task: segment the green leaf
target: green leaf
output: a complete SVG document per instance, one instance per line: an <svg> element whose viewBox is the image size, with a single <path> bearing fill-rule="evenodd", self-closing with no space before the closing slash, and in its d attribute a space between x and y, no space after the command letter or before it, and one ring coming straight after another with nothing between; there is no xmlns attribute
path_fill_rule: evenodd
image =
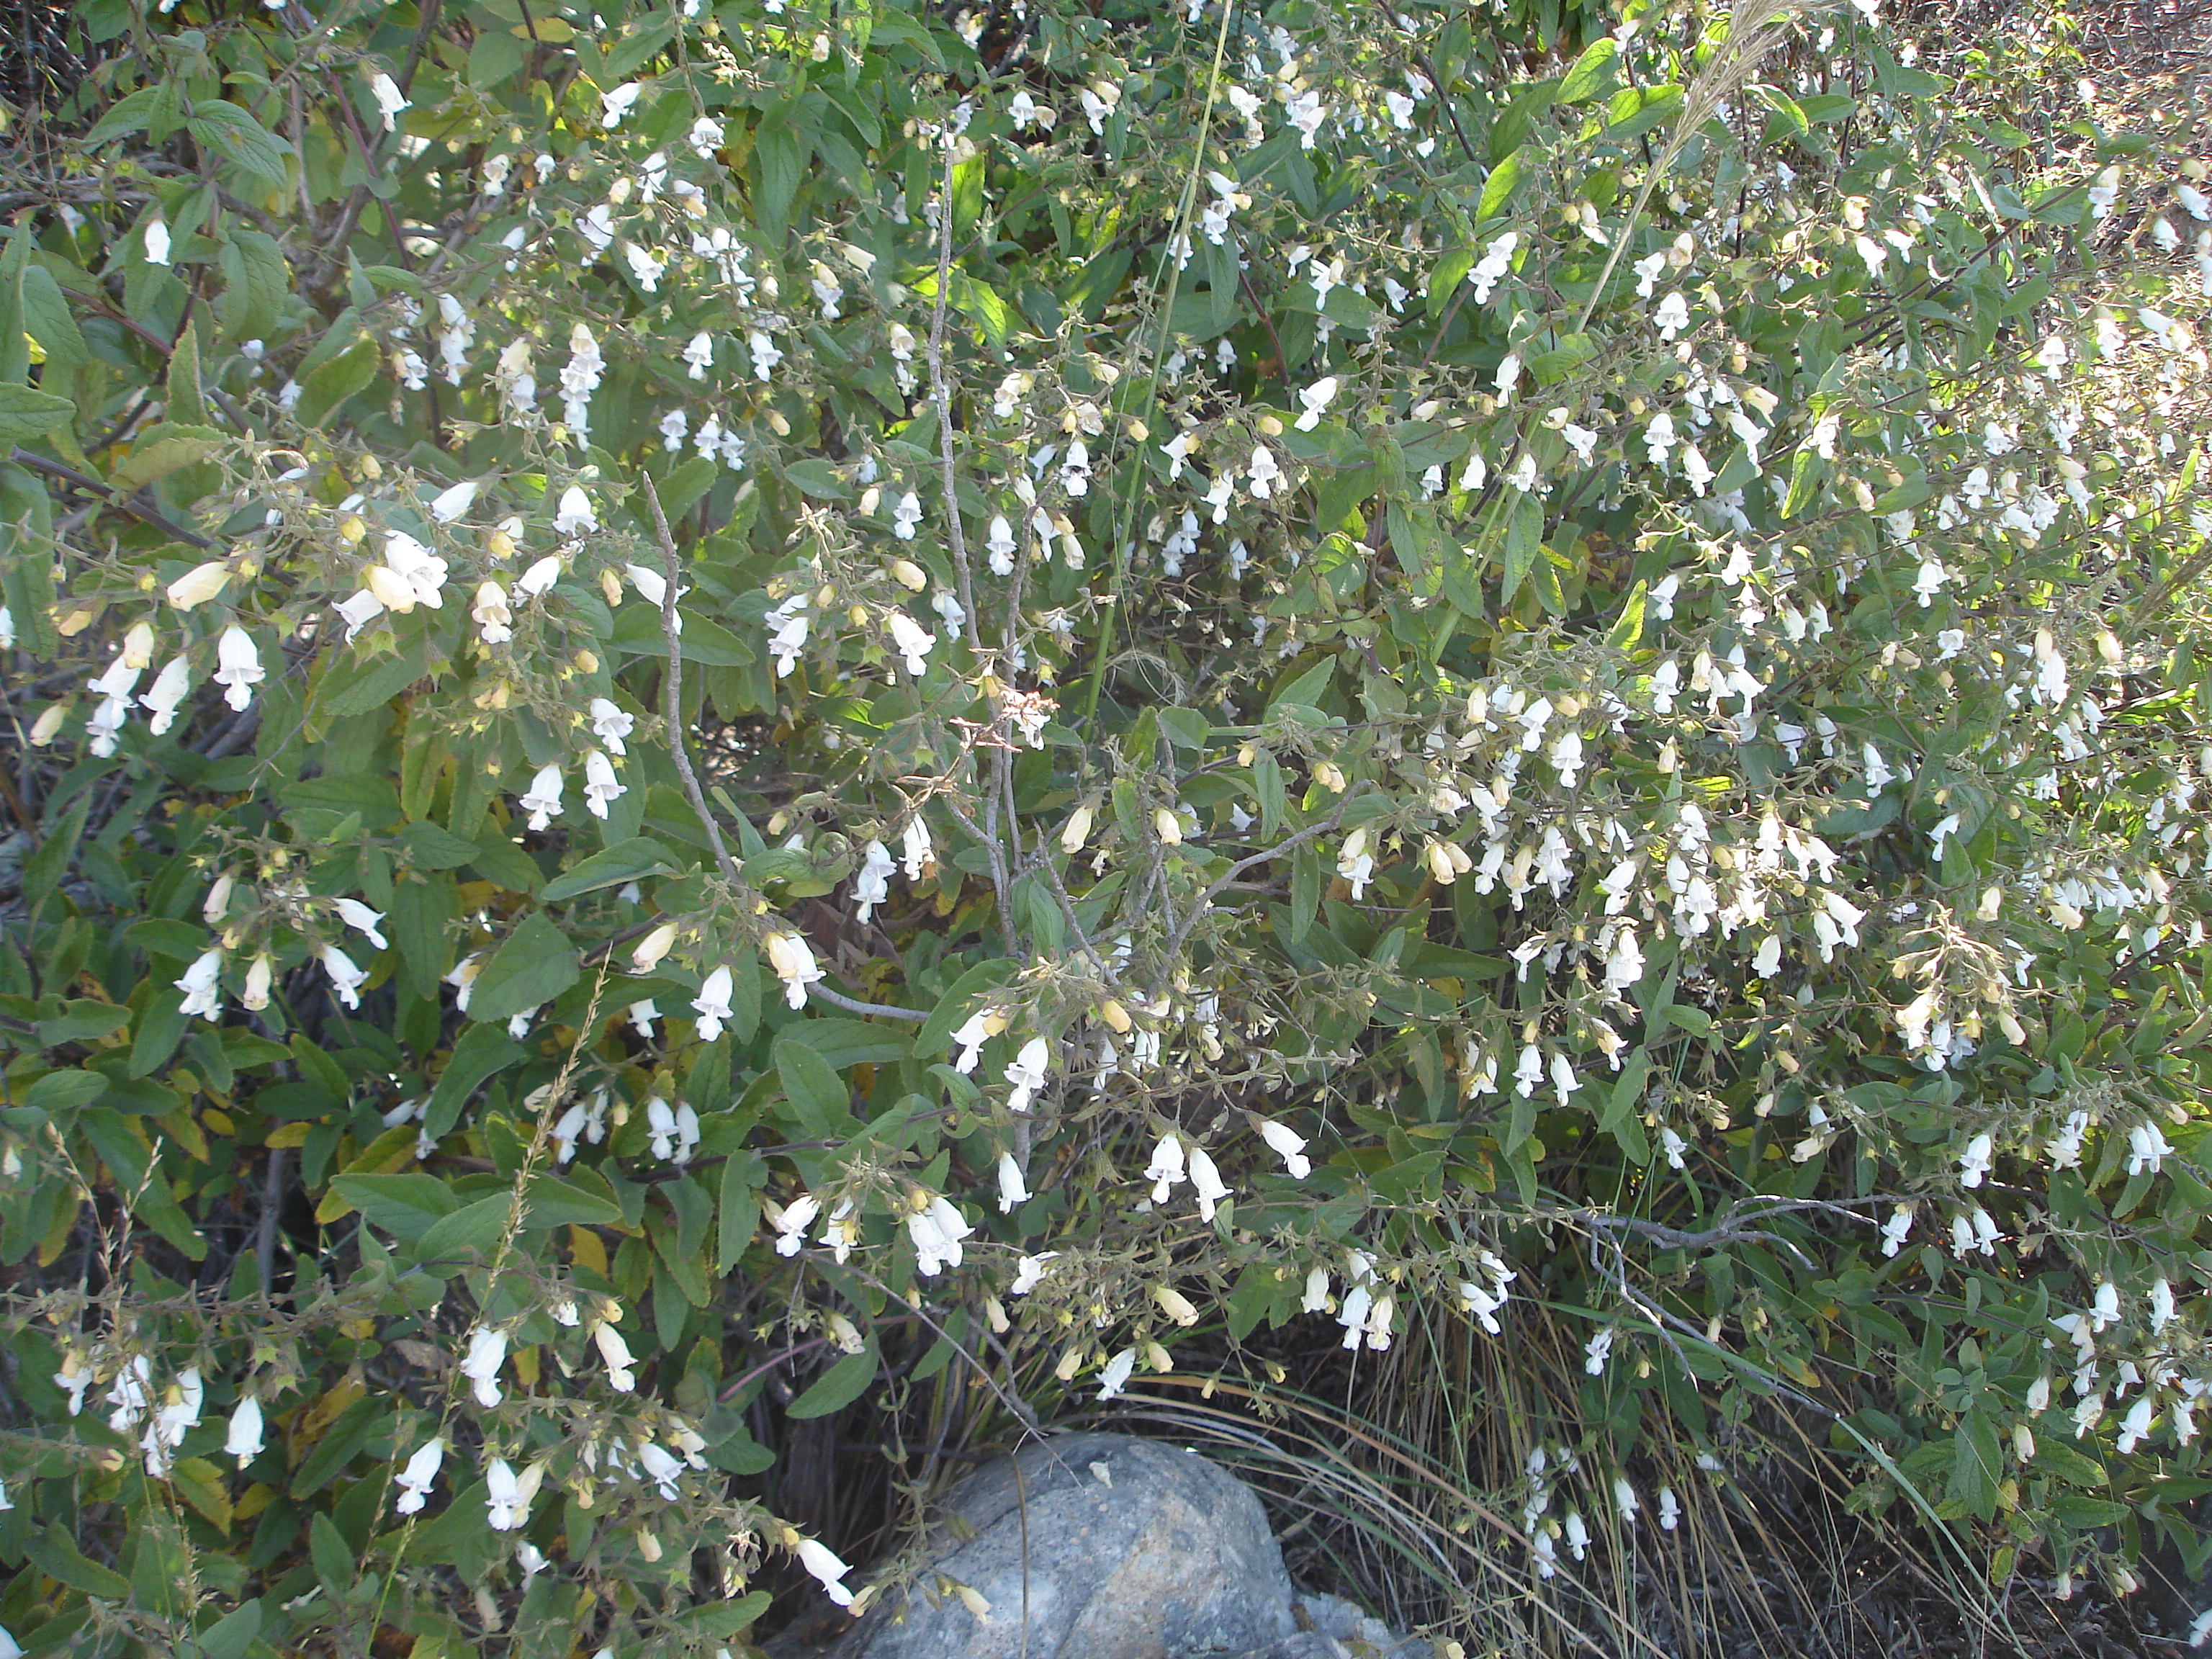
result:
<svg viewBox="0 0 2212 1659"><path fill-rule="evenodd" d="M62 1014L36 1022L36 1034L40 1046L51 1048L64 1042L79 1042L106 1036L129 1024L131 1010L116 1005L84 999L65 1002Z"/></svg>
<svg viewBox="0 0 2212 1659"><path fill-rule="evenodd" d="M1916 507L1929 498L1932 486L1923 473L1906 477L1877 499L1873 510L1876 515L1884 515Z"/></svg>
<svg viewBox="0 0 2212 1659"><path fill-rule="evenodd" d="M1773 113L1766 125L1764 137L1769 143L1784 137L1803 137L1809 132L1810 123L1803 109L1795 100L1778 88L1762 84L1752 88L1753 92Z"/></svg>
<svg viewBox="0 0 2212 1659"><path fill-rule="evenodd" d="M1638 1114L1644 1101L1644 1083L1650 1070L1647 1051L1639 1048L1601 1102L1598 1126L1613 1138L1634 1165L1648 1164L1652 1152Z"/></svg>
<svg viewBox="0 0 2212 1659"><path fill-rule="evenodd" d="M49 828L35 849L21 861L21 874L22 901L27 914L27 929L40 920L46 902L57 889L74 859L93 801L93 791L82 791L64 811L59 822Z"/></svg>
<svg viewBox="0 0 2212 1659"><path fill-rule="evenodd" d="M811 140L799 131L793 104L787 102L775 108L763 111L754 151L756 181L752 201L755 222L771 246L782 243L789 217L812 146Z"/></svg>
<svg viewBox="0 0 2212 1659"><path fill-rule="evenodd" d="M552 1000L582 977L576 951L560 929L541 914L532 913L514 929L478 974L471 991L469 1016L477 1022L503 1022L515 1015Z"/></svg>
<svg viewBox="0 0 2212 1659"><path fill-rule="evenodd" d="M525 1058L524 1048L507 1037L501 1026L491 1024L470 1025L456 1041L445 1069L424 1105L424 1131L432 1139L441 1139L453 1129L467 1099L489 1076Z"/></svg>
<svg viewBox="0 0 2212 1659"><path fill-rule="evenodd" d="M1607 647L1617 651L1632 651L1640 640L1647 603L1646 584L1639 580L1632 590L1607 637Z"/></svg>
<svg viewBox="0 0 2212 1659"><path fill-rule="evenodd" d="M233 228L218 252L218 265L225 284L215 301L225 339L233 344L247 339L264 338L274 332L289 292L289 273L282 250L274 239L260 231Z"/></svg>
<svg viewBox="0 0 2212 1659"><path fill-rule="evenodd" d="M1500 596L1500 606L1510 605L1519 587L1534 570L1542 553L1542 507L1535 495L1515 492L1516 498L1510 504L1504 543L1503 583ZM1508 504L1501 501L1496 511L1509 512Z"/></svg>
<svg viewBox="0 0 2212 1659"><path fill-rule="evenodd" d="M600 1194L587 1189L580 1180L597 1178L580 1168L577 1181L541 1173L532 1176L526 1188L526 1208L523 1224L532 1229L549 1229L564 1225L615 1226L623 1223L623 1212L610 1189Z"/></svg>
<svg viewBox="0 0 2212 1659"><path fill-rule="evenodd" d="M1684 89L1676 83L1657 88L1628 88L1615 96L1608 106L1608 124L1602 136L1607 143L1624 143L1646 132L1673 116L1682 106Z"/></svg>
<svg viewBox="0 0 2212 1659"><path fill-rule="evenodd" d="M148 1144L139 1121L104 1107L84 1109L78 1120L82 1131L113 1176L119 1193L127 1198L133 1215L195 1261L204 1260L209 1247L177 1202L168 1180L163 1175L154 1147Z"/></svg>
<svg viewBox="0 0 2212 1659"><path fill-rule="evenodd" d="M28 264L22 272L21 301L25 329L39 343L52 366L74 368L88 366L91 361L89 350L69 307L62 288L52 272L40 264Z"/></svg>
<svg viewBox="0 0 2212 1659"><path fill-rule="evenodd" d="M1811 125L1839 125L1854 115L1857 101L1849 94L1831 93L1808 95L1796 100L1800 112Z"/></svg>
<svg viewBox="0 0 2212 1659"><path fill-rule="evenodd" d="M49 1526L45 1533L31 1534L21 1540L22 1551L40 1571L68 1587L102 1600L121 1601L129 1600L132 1590L128 1580L112 1571L92 1561L82 1553L58 1523Z"/></svg>
<svg viewBox="0 0 2212 1659"><path fill-rule="evenodd" d="M659 480L656 486L665 514L672 521L704 496L721 474L720 462L708 456L696 456L672 470L666 478ZM646 509L647 517L641 521L641 527L650 527L649 506Z"/></svg>
<svg viewBox="0 0 2212 1659"><path fill-rule="evenodd" d="M1002 349L1012 329L1012 312L995 291L957 270L953 273L950 296L953 303L983 331L986 346L994 352Z"/></svg>
<svg viewBox="0 0 2212 1659"><path fill-rule="evenodd" d="M165 423L149 429L133 443L129 455L114 471L112 482L118 489L128 493L207 458L225 445L224 434L210 428Z"/></svg>
<svg viewBox="0 0 2212 1659"><path fill-rule="evenodd" d="M92 147L145 130L152 119L157 105L165 96L173 100L173 89L151 85L134 92L118 100L78 142Z"/></svg>
<svg viewBox="0 0 2212 1659"><path fill-rule="evenodd" d="M851 498L852 491L830 462L817 459L793 461L785 467L783 476L805 495L819 499L842 501Z"/></svg>
<svg viewBox="0 0 2212 1659"><path fill-rule="evenodd" d="M786 1095L807 1133L825 1139L840 1133L851 1122L850 1091L844 1080L821 1054L802 1042L788 1036L778 1037L772 1046L773 1061Z"/></svg>
<svg viewBox="0 0 2212 1659"><path fill-rule="evenodd" d="M20 385L0 385L0 445L34 442L73 422L76 407L71 401Z"/></svg>
<svg viewBox="0 0 2212 1659"><path fill-rule="evenodd" d="M204 1659L246 1659L259 1634L264 1619L262 1603L258 1598L246 1601L198 1634L197 1640Z"/></svg>
<svg viewBox="0 0 2212 1659"><path fill-rule="evenodd" d="M1558 101L1571 106L1610 94L1615 85L1620 48L1618 40L1609 34L1600 37L1584 49L1563 81L1557 94Z"/></svg>
<svg viewBox="0 0 2212 1659"><path fill-rule="evenodd" d="M662 844L648 837L635 837L617 842L582 860L562 875L548 883L540 896L548 902L559 902L604 888L678 872L682 866Z"/></svg>
<svg viewBox="0 0 2212 1659"><path fill-rule="evenodd" d="M290 148L266 131L242 107L222 100L196 100L185 126L197 143L268 191L282 191L289 182L285 161Z"/></svg>
<svg viewBox="0 0 2212 1659"><path fill-rule="evenodd" d="M458 868L474 861L479 851L477 844L454 835L436 823L426 820L409 823L396 837L397 843L404 852L406 861L414 868L427 871L441 871Z"/></svg>
<svg viewBox="0 0 2212 1659"><path fill-rule="evenodd" d="M743 1634L766 1612L773 1599L768 1591L756 1590L739 1599L719 1602L709 1601L692 1609L676 1622L683 1628L703 1640L716 1641L726 1640Z"/></svg>
<svg viewBox="0 0 2212 1659"><path fill-rule="evenodd" d="M23 1091L20 1103L55 1116L90 1105L107 1091L107 1079L96 1071L71 1069L52 1072ZM128 1010L118 1010L127 1017Z"/></svg>
<svg viewBox="0 0 2212 1659"><path fill-rule="evenodd" d="M415 1243L415 1257L422 1263L486 1262L507 1224L512 1209L512 1195L503 1191L481 1198L432 1223Z"/></svg>
<svg viewBox="0 0 2212 1659"><path fill-rule="evenodd" d="M427 1174L409 1172L382 1175L336 1176L330 1183L330 1189L371 1224L398 1239L412 1243L421 1238L433 1224L458 1212L462 1206L447 1182Z"/></svg>
<svg viewBox="0 0 2212 1659"><path fill-rule="evenodd" d="M301 424L307 427L320 426L349 398L368 387L375 380L382 356L376 340L364 337L305 376L296 416Z"/></svg>
<svg viewBox="0 0 2212 1659"><path fill-rule="evenodd" d="M2116 1525L2129 1513L2127 1505L2108 1499L2095 1498L2072 1493L2057 1493L2050 1500L2051 1512L2055 1518L2076 1533L2085 1534Z"/></svg>
<svg viewBox="0 0 2212 1659"><path fill-rule="evenodd" d="M1262 749L1255 752L1253 767L1255 791L1260 808L1261 828L1263 836L1273 836L1283 826L1287 805L1285 786L1280 763L1271 750Z"/></svg>
<svg viewBox="0 0 2212 1659"><path fill-rule="evenodd" d="M355 1575L354 1552L327 1513L316 1512L310 1525L310 1552L313 1568L324 1589L335 1601L343 1601L346 1591L353 1584Z"/></svg>
<svg viewBox="0 0 2212 1659"><path fill-rule="evenodd" d="M785 1409L786 1417L804 1419L826 1416L856 1401L877 1376L879 1361L872 1342L859 1352L844 1356Z"/></svg>
<svg viewBox="0 0 2212 1659"><path fill-rule="evenodd" d="M768 1178L767 1165L759 1152L749 1150L726 1158L721 1174L718 1202L717 1273L726 1274L733 1268L757 1231L761 1213L758 1195Z"/></svg>
<svg viewBox="0 0 2212 1659"><path fill-rule="evenodd" d="M347 1407L315 1444L293 1476L289 1492L295 1499L309 1497L337 1478L366 1444L373 1428L386 1419L391 1407L388 1399L374 1393ZM482 1512L475 1519L482 1525Z"/></svg>
<svg viewBox="0 0 2212 1659"><path fill-rule="evenodd" d="M1477 220L1489 219L1498 214L1516 189L1523 173L1522 151L1517 148L1495 167L1485 185L1475 215Z"/></svg>

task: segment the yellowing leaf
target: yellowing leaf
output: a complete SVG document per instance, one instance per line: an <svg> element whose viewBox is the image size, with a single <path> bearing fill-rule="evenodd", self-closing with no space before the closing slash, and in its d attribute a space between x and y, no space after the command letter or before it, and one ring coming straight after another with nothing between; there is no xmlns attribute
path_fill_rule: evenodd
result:
<svg viewBox="0 0 2212 1659"><path fill-rule="evenodd" d="M587 1268L605 1279L609 1274L609 1263L603 1243L595 1232L582 1225L573 1225L569 1228L571 1256L575 1266Z"/></svg>
<svg viewBox="0 0 2212 1659"><path fill-rule="evenodd" d="M348 1376L319 1398L299 1416L293 1428L292 1442L295 1448L308 1446L317 1441L339 1415L367 1393L366 1383L357 1376Z"/></svg>

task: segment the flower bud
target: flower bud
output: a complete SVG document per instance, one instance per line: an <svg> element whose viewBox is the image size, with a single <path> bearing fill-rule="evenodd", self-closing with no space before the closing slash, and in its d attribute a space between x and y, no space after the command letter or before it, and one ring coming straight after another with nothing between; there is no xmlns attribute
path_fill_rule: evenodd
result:
<svg viewBox="0 0 2212 1659"><path fill-rule="evenodd" d="M890 573L898 582L910 592L921 592L927 586L928 579L926 572L911 560L902 558L894 561L890 567Z"/></svg>
<svg viewBox="0 0 2212 1659"><path fill-rule="evenodd" d="M210 561L199 565L167 586L167 596L173 606L180 611L188 611L215 598L222 592L229 581L231 574L227 561Z"/></svg>
<svg viewBox="0 0 2212 1659"><path fill-rule="evenodd" d="M1132 1029L1132 1020L1125 1007L1119 1000L1108 997L1098 1005L1097 1010L1099 1019L1117 1035L1125 1035Z"/></svg>
<svg viewBox="0 0 2212 1659"><path fill-rule="evenodd" d="M1342 794L1347 787L1346 776L1333 761L1323 760L1313 768L1313 781L1334 793Z"/></svg>
<svg viewBox="0 0 2212 1659"><path fill-rule="evenodd" d="M1167 846L1180 845L1184 838L1180 817L1172 809L1162 807L1155 810L1152 817L1153 827L1159 840Z"/></svg>
<svg viewBox="0 0 2212 1659"><path fill-rule="evenodd" d="M1063 851L1072 855L1085 845L1090 835L1095 818L1095 809L1088 804L1078 807L1069 818L1061 833L1060 842Z"/></svg>
<svg viewBox="0 0 2212 1659"><path fill-rule="evenodd" d="M640 974L651 973L673 945L678 931L676 922L667 921L658 925L640 941L632 952L633 965Z"/></svg>
<svg viewBox="0 0 2212 1659"><path fill-rule="evenodd" d="M142 620L134 623L127 632L120 650L121 659L126 667L142 670L150 665L155 641L154 630L147 622Z"/></svg>
<svg viewBox="0 0 2212 1659"><path fill-rule="evenodd" d="M1198 1310L1189 1300L1172 1286L1164 1285L1154 1287L1153 1296L1163 1312L1178 1326L1187 1327L1195 1324L1199 1316Z"/></svg>
<svg viewBox="0 0 2212 1659"><path fill-rule="evenodd" d="M1265 436L1272 438L1280 435L1284 429L1281 421L1272 415L1263 415L1256 423L1258 430Z"/></svg>
<svg viewBox="0 0 2212 1659"><path fill-rule="evenodd" d="M66 718L70 706L65 701L49 705L40 714L27 735L28 743L34 747L45 747L52 743Z"/></svg>

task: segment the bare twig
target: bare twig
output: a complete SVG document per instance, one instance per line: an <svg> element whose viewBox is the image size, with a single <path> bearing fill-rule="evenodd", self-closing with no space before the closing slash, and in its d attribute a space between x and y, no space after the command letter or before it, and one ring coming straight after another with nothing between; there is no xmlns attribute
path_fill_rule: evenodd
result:
<svg viewBox="0 0 2212 1659"><path fill-rule="evenodd" d="M665 582L660 609L669 662L663 684L663 711L669 750L696 816L706 833L718 867L725 880L734 889L742 884L741 873L727 848L719 824L709 809L684 742L681 714L680 622L677 606L679 580L678 554L651 476L641 474L643 488L651 511L662 558Z"/></svg>
<svg viewBox="0 0 2212 1659"><path fill-rule="evenodd" d="M642 475L642 485L650 509L661 555L665 585L661 600L663 632L668 654L668 667L663 683L663 712L670 753L682 781L688 800L708 837L719 870L732 890L744 885L741 870L729 852L718 822L709 808L683 739L681 714L680 626L677 606L680 565L675 543L652 478ZM858 1001L814 981L806 987L809 998L850 1012L926 1024L928 1012Z"/></svg>
<svg viewBox="0 0 2212 1659"><path fill-rule="evenodd" d="M124 496L100 480L19 447L15 447L10 458L15 463L98 495L103 501L188 544L205 550L217 545L214 541L174 523L163 514L131 497Z"/></svg>
<svg viewBox="0 0 2212 1659"><path fill-rule="evenodd" d="M1236 876L1254 866L1267 863L1297 847L1333 831L1340 823L1351 803L1349 795L1340 803L1329 817L1291 835L1273 847L1237 861L1200 894L1173 930L1162 953L1161 977L1154 985L1155 996L1164 988L1165 977L1178 957L1181 948L1199 920L1206 913L1212 899L1229 886Z"/></svg>
<svg viewBox="0 0 2212 1659"><path fill-rule="evenodd" d="M939 416L939 456L948 531L948 545L955 569L958 600L963 609L965 635L975 665L980 670L986 660L976 617L970 564L958 499L951 393L945 366L944 344L952 260L952 195L954 155L949 132L945 135L945 166L939 204L937 283L925 353ZM986 790L986 821L980 836L988 858L1001 932L1011 951L1016 945L1011 904L1012 878L1005 848L999 839L996 819L1001 790L998 773L1011 767L1004 754L994 757L992 785ZM1001 700L995 688L986 690L992 726L996 729L1003 720Z"/></svg>

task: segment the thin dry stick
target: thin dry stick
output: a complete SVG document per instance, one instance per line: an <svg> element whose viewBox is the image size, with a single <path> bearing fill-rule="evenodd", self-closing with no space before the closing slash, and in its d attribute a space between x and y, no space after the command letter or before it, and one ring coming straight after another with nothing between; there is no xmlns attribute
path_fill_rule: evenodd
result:
<svg viewBox="0 0 2212 1659"><path fill-rule="evenodd" d="M663 711L669 750L694 812L708 838L718 868L733 889L742 884L740 871L728 852L717 821L709 810L682 737L681 708L680 622L677 606L679 574L678 553L651 476L640 474L661 552L665 582L660 607L669 664L663 682Z"/></svg>
<svg viewBox="0 0 2212 1659"><path fill-rule="evenodd" d="M944 361L944 343L952 259L952 234L954 152L950 132L945 133L945 167L939 198L937 282L931 324L925 347L933 395L939 415L939 460L947 523L949 550L953 562L966 638L977 669L985 665L972 585L971 568L958 499L951 393ZM1015 943L1010 901L1012 881L1005 849L999 838L997 819L1000 797L1011 793L1010 752L994 751L992 780L985 793L985 822L981 837L988 858L1001 931L1011 950ZM1004 716L994 677L987 683L986 693L992 729L999 730Z"/></svg>
<svg viewBox="0 0 2212 1659"><path fill-rule="evenodd" d="M665 585L661 602L663 632L669 659L663 687L663 710L670 754L682 781L688 800L708 837L720 872L733 890L742 886L742 872L728 851L719 824L709 809L682 736L681 707L680 623L677 606L680 558L652 477L641 477L661 553ZM930 1018L927 1011L861 1002L830 988L817 981L805 986L809 998L851 1012L924 1023Z"/></svg>

